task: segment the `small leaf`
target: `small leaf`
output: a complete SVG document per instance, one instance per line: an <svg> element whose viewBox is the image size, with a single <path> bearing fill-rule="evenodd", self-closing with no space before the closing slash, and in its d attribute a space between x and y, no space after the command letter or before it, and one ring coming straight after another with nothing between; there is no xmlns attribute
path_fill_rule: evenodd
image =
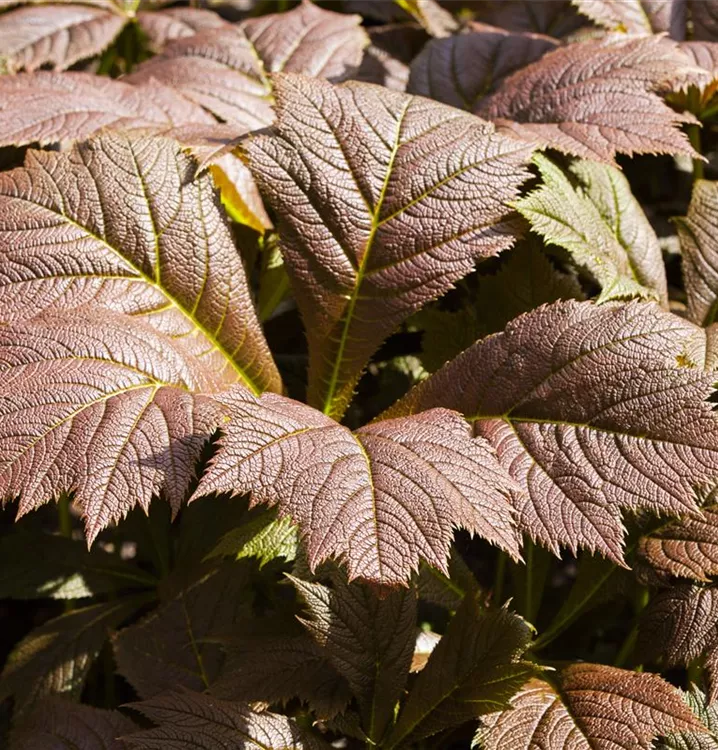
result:
<svg viewBox="0 0 718 750"><path fill-rule="evenodd" d="M515 499L520 529L558 554L561 544L573 551L582 546L622 564L623 528L619 507L675 516L697 511L693 487L714 482L718 473L718 416L706 400L714 390L714 375L703 370L707 342L703 330L649 303L595 305L569 301L545 306L515 319L502 333L483 339L418 386L383 416L397 417L441 405L461 411L496 449L501 461L528 494ZM700 365L685 366L695 358Z"/></svg>
<svg viewBox="0 0 718 750"><path fill-rule="evenodd" d="M458 725L505 706L508 700L537 669L534 664L520 659L532 640L530 626L518 616L503 608L492 610L482 609L474 596L467 595L413 686L386 746L390 748L433 735L444 729Z"/></svg>
<svg viewBox="0 0 718 750"><path fill-rule="evenodd" d="M612 163L616 153L645 153L694 154L686 136L676 127L681 123L694 121L691 116L678 114L665 104L656 92L659 88L688 74L691 61L663 38L657 36L623 41L592 41L571 44L548 54L504 80L496 93L482 101L476 113L497 123L503 129L535 145L542 144L579 157Z"/></svg>
<svg viewBox="0 0 718 750"><path fill-rule="evenodd" d="M573 4L585 15L595 22L611 31L622 31L629 34L646 35L668 32L673 39L681 40L685 37L687 8L686 0L573 0Z"/></svg>
<svg viewBox="0 0 718 750"><path fill-rule="evenodd" d="M230 415L218 453L193 497L215 492L252 493L252 502L279 506L279 516L291 515L307 542L310 568L331 557L342 556L348 565L350 579L359 578L389 586L404 585L422 558L444 571L453 528L461 524L517 557L518 548L506 494L513 485L483 440L475 440L461 416L445 409L368 426L353 433L314 409L286 398L270 394L257 398L244 389L234 388L218 397Z"/></svg>
<svg viewBox="0 0 718 750"><path fill-rule="evenodd" d="M66 3L55 5L47 3L39 6L30 5L12 10L4 14L0 23L0 67L4 64L10 74L23 70L33 71L49 65L59 70L68 68L79 61L97 55L109 46L122 30L129 19L118 12L88 5Z"/></svg>
<svg viewBox="0 0 718 750"><path fill-rule="evenodd" d="M575 186L557 166L544 156L537 154L534 158L544 184L516 202L515 206L529 222L532 228L549 243L565 248L577 264L587 270L603 288L598 301L635 296L654 298L667 305L667 285L661 250L656 235L632 193L627 179L616 168L583 160L571 165L570 172L579 182Z"/></svg>
<svg viewBox="0 0 718 750"><path fill-rule="evenodd" d="M292 719L278 714L254 711L245 704L224 701L205 695L185 691L168 693L150 700L132 704L134 708L156 724L156 728L143 731L124 737L124 742L130 746L136 746L144 750L166 750L171 746L173 750L223 750L228 747L234 750L322 750L323 744L303 732Z"/></svg>
<svg viewBox="0 0 718 750"><path fill-rule="evenodd" d="M337 672L346 679L359 705L364 732L372 743L380 744L393 719L395 708L406 684L415 644L416 620L416 593L412 588L394 591L384 598L380 598L367 586L356 584L347 585L339 580L331 590L323 585L292 579L293 584L307 605L310 616L302 621Z"/></svg>
<svg viewBox="0 0 718 750"><path fill-rule="evenodd" d="M576 663L563 669L549 682L534 678L512 699L510 708L483 719L474 743L483 750L498 750L510 746L512 750L531 750L542 747L558 750L612 750L623 747L638 750L650 750L653 740L659 735L682 730L701 730L700 722L694 717L676 689L657 675L630 671L602 665Z"/></svg>
<svg viewBox="0 0 718 750"><path fill-rule="evenodd" d="M515 236L511 226L503 221L509 212L508 204L527 175L524 166L531 150L495 134L490 124L445 106L365 84L352 83L337 87L321 81L293 75L275 77L277 125L270 134L253 137L247 145L252 171L265 197L279 215L282 250L309 338L309 402L333 416L341 415L350 401L355 383L372 352L407 316L451 288L452 284L472 270L475 263L512 245Z"/></svg>

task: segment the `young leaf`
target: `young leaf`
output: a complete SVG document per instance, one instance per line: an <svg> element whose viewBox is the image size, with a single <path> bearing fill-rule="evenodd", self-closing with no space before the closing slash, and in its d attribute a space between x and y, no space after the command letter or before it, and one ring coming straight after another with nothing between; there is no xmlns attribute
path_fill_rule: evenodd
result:
<svg viewBox="0 0 718 750"><path fill-rule="evenodd" d="M518 557L518 544L506 495L515 486L483 440L475 440L459 414L445 410L434 410L413 417L381 422L353 432L312 408L271 393L258 398L242 388L234 388L217 397L231 415L220 441L220 450L199 485L194 498L214 492L252 493L252 502L279 506L279 516L291 515L307 542L311 569L330 557L343 556L351 576L389 586L404 585L422 558L444 572L453 528L462 525Z"/></svg>
<svg viewBox="0 0 718 750"><path fill-rule="evenodd" d="M534 158L544 184L516 202L515 206L529 222L533 230L542 236L546 242L564 247L577 264L587 270L603 288L598 301L636 296L654 298L667 306L667 283L661 250L656 235L635 198L625 177L615 168L587 160L571 164L570 171L579 184L574 185L561 169L543 155L537 154Z"/></svg>
<svg viewBox="0 0 718 750"><path fill-rule="evenodd" d="M693 485L715 481L718 471L718 417L705 399L713 392L714 375L703 371L706 345L702 330L652 304L641 303L597 305L570 301L554 303L517 318L504 331L479 342L414 389L384 416L394 417L441 405L461 411L473 422L477 433L489 439L527 495L515 499L520 529L558 554L560 545L589 548L621 564L623 533L620 507L676 515L696 510Z"/></svg>
<svg viewBox="0 0 718 750"><path fill-rule="evenodd" d="M88 672L108 638L110 629L115 628L132 615L145 601L146 597L135 597L130 599L122 599L77 609L50 620L32 631L12 650L0 678L0 701L14 694L16 713L23 711L39 699L52 694L63 694L75 699L79 699Z"/></svg>
<svg viewBox="0 0 718 750"><path fill-rule="evenodd" d="M161 53L166 45L173 40L189 37L211 29L224 28L232 26L229 22L225 20L216 12L197 7L171 7L156 11L142 11L137 14L137 21L147 40L149 49L155 53Z"/></svg>
<svg viewBox="0 0 718 750"><path fill-rule="evenodd" d="M715 238L718 227L718 182L700 180L695 183L687 216L676 221L681 244L684 280L686 291L690 318L700 325L708 326L714 322L718 313L718 243Z"/></svg>
<svg viewBox="0 0 718 750"><path fill-rule="evenodd" d="M408 87L408 92L432 98L452 106L473 111L481 98L493 92L504 78L538 59L547 52L556 48L558 42L550 37L527 33L512 32L479 23L470 23L463 33L430 41L412 63Z"/></svg>
<svg viewBox="0 0 718 750"><path fill-rule="evenodd" d="M238 565L229 564L204 574L197 580L183 585L175 596L141 621L119 631L114 639L114 651L119 671L130 683L142 698L149 698L179 686L198 691L208 688L217 677L224 661L224 654L220 645L210 641L210 637L230 632L234 624L245 614L249 603L245 589L247 584L246 569Z"/></svg>
<svg viewBox="0 0 718 750"><path fill-rule="evenodd" d="M668 32L672 39L681 40L685 37L686 27L687 3L683 0L573 0L574 5L585 15L595 22L611 31L621 31L629 34L646 35Z"/></svg>
<svg viewBox="0 0 718 750"><path fill-rule="evenodd" d="M617 42L593 41L571 44L548 54L504 80L496 93L481 102L476 112L529 143L545 145L584 158L612 163L616 153L645 153L694 154L687 138L676 126L693 120L692 116L675 113L655 91L668 82L679 80L688 73L690 62L674 45L659 36Z"/></svg>
<svg viewBox="0 0 718 750"><path fill-rule="evenodd" d="M0 69L5 67L10 74L23 70L33 71L49 65L59 70L68 68L80 60L92 57L100 53L112 43L128 21L127 17L116 11L85 5L67 4L57 5L47 4L40 6L30 5L15 9L3 15L0 24Z"/></svg>
<svg viewBox="0 0 718 750"><path fill-rule="evenodd" d="M467 596L451 621L445 634L436 646L413 686L395 727L385 746L391 748L432 735L444 729L458 725L506 706L509 699L529 677L536 673L536 665L520 659L531 641L530 627L521 618L505 609L486 610L481 608L474 596Z"/></svg>
<svg viewBox="0 0 718 750"><path fill-rule="evenodd" d="M347 585L338 580L332 590L320 584L291 579L307 606L309 617L302 621L338 673L345 678L358 702L362 719L362 726L370 742L380 744L393 719L395 708L406 684L415 644L416 620L416 594L413 588L394 591L384 598L379 598L369 587L358 584Z"/></svg>
<svg viewBox="0 0 718 750"><path fill-rule="evenodd" d="M528 174L524 168L531 149L495 134L491 125L443 105L365 84L351 83L336 88L322 81L286 74L275 79L277 123L271 134L254 137L247 145L252 170L263 194L279 215L283 253L305 323L310 349L309 402L334 417L343 414L363 366L382 340L423 304L449 290L454 282L471 271L475 263L512 245L514 234L503 220L509 212L507 204Z"/></svg>
<svg viewBox="0 0 718 750"><path fill-rule="evenodd" d="M110 711L82 705L58 698L49 698L38 701L33 709L12 731L9 750L124 750L124 746L118 738L136 730L136 726L118 711Z"/></svg>
<svg viewBox="0 0 718 750"><path fill-rule="evenodd" d="M672 733L659 739L656 744L656 750L718 750L718 705L709 703L704 695L697 686L691 685L688 691L680 691L684 700L694 714L700 721L702 725L702 732L686 732Z"/></svg>
<svg viewBox="0 0 718 750"><path fill-rule="evenodd" d="M683 730L701 731L701 725L682 700L679 691L658 676L647 672L642 674L603 665L575 663L563 669L549 680L533 679L512 699L510 708L483 719L474 743L483 750L499 750L508 746L513 750L531 750L542 747L558 750L612 750L619 748L650 750L653 740L660 735Z"/></svg>
<svg viewBox="0 0 718 750"><path fill-rule="evenodd" d="M0 174L0 251L3 263L0 272L0 321L8 324L48 309L65 309L91 303L110 307L146 320L165 333L185 341L194 353L228 380L241 381L255 391L281 388L278 374L254 311L241 261L221 211L209 175L194 176L198 164L171 140L106 134L75 145L68 153L29 152L24 167Z"/></svg>
<svg viewBox="0 0 718 750"><path fill-rule="evenodd" d="M136 746L144 750L166 750L170 747L174 750L224 750L228 748L235 750L322 750L323 744L301 730L291 718L274 713L254 711L245 704L228 702L201 694L185 691L168 693L150 700L132 704L134 708L156 724L157 728L141 731L123 738L128 747Z"/></svg>

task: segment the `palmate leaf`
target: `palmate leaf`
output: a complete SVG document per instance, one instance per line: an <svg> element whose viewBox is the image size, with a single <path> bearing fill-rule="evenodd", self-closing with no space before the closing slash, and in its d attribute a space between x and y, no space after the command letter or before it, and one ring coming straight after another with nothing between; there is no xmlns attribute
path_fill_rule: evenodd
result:
<svg viewBox="0 0 718 750"><path fill-rule="evenodd" d="M293 719L275 713L254 711L245 704L220 700L207 695L187 691L168 693L148 701L132 704L134 708L156 724L156 728L143 731L124 737L124 742L130 747L137 747L143 750L166 750L170 747L174 750L254 750L320 750L325 747L323 743L301 730Z"/></svg>
<svg viewBox="0 0 718 750"><path fill-rule="evenodd" d="M701 724L693 715L677 690L657 675L647 673L641 674L608 666L592 664L572 664L545 679L533 679L513 698L508 709L483 719L474 744L483 750L499 750L508 746L513 750L534 750L545 747L554 750L613 750L620 748L635 750L651 750L653 740L660 735L683 730L701 731Z"/></svg>
<svg viewBox="0 0 718 750"><path fill-rule="evenodd" d="M365 427L353 433L313 408L271 393L258 398L239 386L217 396L229 415L218 452L193 497L215 492L252 493L252 502L278 506L279 516L291 515L307 543L309 565L313 569L326 558L341 556L347 563L350 579L359 578L390 586L404 584L423 559L444 571L453 529L462 525L517 557L518 543L506 494L515 486L483 440L475 440L460 415L443 409Z"/></svg>
<svg viewBox="0 0 718 750"><path fill-rule="evenodd" d="M78 61L98 55L113 42L128 21L118 8L114 9L67 3L37 6L29 5L12 10L0 16L0 68L12 73L22 70L34 71L48 65L59 70L68 68Z"/></svg>
<svg viewBox="0 0 718 750"><path fill-rule="evenodd" d="M268 15L245 21L240 24L207 31L186 39L180 39L166 46L161 55L146 62L125 80L131 83L143 83L153 79L176 89L223 120L247 131L269 125L273 119L271 110L272 86L268 74L286 71L339 80L347 77L358 69L368 38L360 26L361 18L322 10L307 0L303 1L299 6L290 12Z"/></svg>
<svg viewBox="0 0 718 750"><path fill-rule="evenodd" d="M672 39L681 40L685 37L687 12L687 4L685 0L573 0L573 4L585 15L595 22L611 31L620 31L638 35L642 34L649 35L662 32L668 32Z"/></svg>
<svg viewBox="0 0 718 750"><path fill-rule="evenodd" d="M359 705L363 729L370 742L380 744L393 718L395 709L406 683L414 651L417 613L416 594L413 588L400 589L381 599L367 586L355 583L348 585L338 580L332 590L324 585L292 579L295 587L306 603L309 615L303 622L307 629L338 673L346 679Z"/></svg>
<svg viewBox="0 0 718 750"><path fill-rule="evenodd" d="M418 386L384 415L394 417L441 405L461 411L495 447L502 463L526 492L514 500L520 529L558 554L560 546L589 548L621 564L624 531L619 508L677 515L696 510L693 486L714 481L718 475L718 418L705 399L713 392L714 376L703 369L706 351L705 333L699 328L648 303L594 305L588 302L557 302L516 318L502 333L483 339Z"/></svg>
<svg viewBox="0 0 718 750"><path fill-rule="evenodd" d="M597 302L636 296L656 299L667 306L667 284L661 249L655 233L637 201L633 196L628 182L621 172L610 166L588 161L577 161L570 166L570 174L576 184L556 165L543 155L537 154L534 159L544 183L541 187L523 197L515 203L516 208L529 222L533 230L542 236L546 242L565 248L577 265L587 270L603 288Z"/></svg>
<svg viewBox="0 0 718 750"><path fill-rule="evenodd" d="M103 710L57 698L48 698L37 702L35 707L12 731L9 750L124 750L124 745L118 738L136 730L136 725L118 711Z"/></svg>
<svg viewBox="0 0 718 750"><path fill-rule="evenodd" d="M386 743L386 748L405 747L409 742L433 735L444 729L461 724L506 706L509 698L537 671L536 665L521 659L531 640L531 630L526 622L506 609L485 610L480 607L475 596L467 595L442 638L433 650L412 688L395 726Z"/></svg>
<svg viewBox="0 0 718 750"><path fill-rule="evenodd" d="M473 111L479 100L494 91L504 78L540 58L543 54L556 48L558 41L546 36L528 33L512 32L479 23L470 23L463 33L430 41L413 61L407 89L410 93L426 96L456 107Z"/></svg>
<svg viewBox="0 0 718 750"><path fill-rule="evenodd" d="M197 161L183 153L179 145L171 140L106 134L77 145L65 153L29 152L24 167L0 174L0 321L7 325L50 309L66 309L92 303L106 306L145 320L164 333L182 340L184 345L228 381L237 380L256 391L280 388L279 377L253 309L242 263L220 209L209 175L195 176Z"/></svg>
<svg viewBox="0 0 718 750"><path fill-rule="evenodd" d="M548 146L579 157L612 163L616 153L645 153L694 154L686 136L676 126L693 120L691 116L677 113L664 103L656 91L674 81L680 81L690 74L691 62L670 42L658 36L619 41L592 41L571 44L548 54L505 79L493 95L481 101L476 111L479 116L495 121L500 128L535 145Z"/></svg>
<svg viewBox="0 0 718 750"><path fill-rule="evenodd" d="M492 126L452 108L370 85L354 83L338 86L295 75L275 77L277 124L270 134L253 137L246 145L251 167L265 198L279 215L282 250L306 326L310 351L309 402L334 417L343 414L362 368L379 344L400 322L472 270L475 263L512 245L515 234L503 220L509 212L507 202L515 197L528 172L523 168L531 152L527 146L494 134Z"/></svg>

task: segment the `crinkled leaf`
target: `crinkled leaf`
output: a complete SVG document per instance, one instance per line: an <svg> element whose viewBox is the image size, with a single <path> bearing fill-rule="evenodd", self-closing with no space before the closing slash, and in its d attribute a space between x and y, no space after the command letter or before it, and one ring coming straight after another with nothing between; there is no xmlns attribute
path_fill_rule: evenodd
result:
<svg viewBox="0 0 718 750"><path fill-rule="evenodd" d="M238 559L249 557L258 557L260 568L277 558L281 557L288 561L293 561L296 557L298 538L296 527L287 516L278 520L273 512L267 511L254 517L226 533L208 556L213 557L223 556Z"/></svg>
<svg viewBox="0 0 718 750"><path fill-rule="evenodd" d="M118 738L135 730L136 726L118 711L104 710L57 698L39 700L31 712L16 725L11 735L10 750L124 750L124 746Z"/></svg>
<svg viewBox="0 0 718 750"><path fill-rule="evenodd" d="M687 216L677 221L677 227L681 243L684 280L688 302L688 309L691 319L701 325L709 325L714 322L718 313L718 242L715 237L718 230L718 182L700 180L695 183Z"/></svg>
<svg viewBox="0 0 718 750"><path fill-rule="evenodd" d="M547 243L558 245L568 251L575 262L590 273L602 287L598 301L636 296L654 298L667 305L667 283L661 250L655 233L637 201L633 196L628 182L621 172L610 166L588 161L579 161L571 165L570 172L576 184L556 165L543 155L537 154L534 158L544 184L516 202L515 206L529 222L533 230L542 236Z"/></svg>
<svg viewBox="0 0 718 750"><path fill-rule="evenodd" d="M16 713L24 711L39 699L52 694L63 694L75 699L79 699L87 674L108 638L111 631L132 615L145 601L141 596L130 599L122 599L77 609L50 620L29 633L11 652L0 677L0 700L14 694Z"/></svg>
<svg viewBox="0 0 718 750"><path fill-rule="evenodd" d="M412 63L408 87L408 92L429 97L456 107L473 111L481 99L494 91L504 78L538 59L544 54L557 46L557 41L549 37L527 33L513 32L479 23L470 23L461 34L430 41Z"/></svg>
<svg viewBox="0 0 718 750"><path fill-rule="evenodd" d="M510 708L483 719L474 744L484 750L499 750L508 746L513 750L532 750L545 747L554 750L614 750L619 747L634 750L650 750L653 740L659 735L682 730L700 730L701 725L684 703L678 690L657 675L646 673L642 674L603 665L578 663L570 665L551 677L551 683L534 678L512 699Z"/></svg>
<svg viewBox="0 0 718 750"><path fill-rule="evenodd" d="M217 12L197 7L172 7L156 11L142 11L137 14L137 21L146 38L150 50L155 53L161 53L166 44L174 40L192 36L198 33L211 29L230 27L229 22L225 21Z"/></svg>
<svg viewBox="0 0 718 750"><path fill-rule="evenodd" d="M59 70L68 68L80 60L97 55L110 45L129 20L118 12L88 5L63 4L59 5L45 4L40 6L29 5L12 10L0 17L0 69L4 66L10 74L22 70L34 71L49 65Z"/></svg>
<svg viewBox="0 0 718 750"><path fill-rule="evenodd" d="M517 318L504 331L479 342L414 389L384 416L394 417L441 405L463 412L474 424L476 432L492 442L502 462L527 493L515 499L520 529L558 554L561 545L588 548L621 563L624 531L619 508L677 515L696 510L693 486L714 481L718 473L718 417L706 400L713 391L714 376L703 369L706 345L703 330L649 303L597 305L570 301L554 303Z"/></svg>
<svg viewBox="0 0 718 750"><path fill-rule="evenodd" d="M281 388L278 374L254 311L243 267L208 174L195 176L196 161L184 153L176 142L161 138L132 137L108 133L75 145L70 152L29 152L24 167L0 174L0 321L9 324L48 309L65 309L90 303L103 305L145 319L161 331L186 342L187 347L228 380L240 380L256 391Z"/></svg>
<svg viewBox="0 0 718 750"><path fill-rule="evenodd" d="M218 452L194 497L216 492L252 493L252 502L279 506L279 516L291 515L307 543L311 569L329 557L343 556L351 576L386 585L403 585L422 559L446 572L446 559L454 527L464 526L517 557L518 547L506 494L514 485L484 441L474 439L460 415L443 409L364 427L354 433L310 407L272 393L257 398L244 389L235 388L218 397L230 414Z"/></svg>
<svg viewBox="0 0 718 750"><path fill-rule="evenodd" d="M152 587L158 583L153 576L127 561L99 549L88 550L82 542L51 534L18 530L0 536L0 569L4 572L0 584L0 598L31 599L41 598L64 599L76 599L128 589Z"/></svg>
<svg viewBox="0 0 718 750"><path fill-rule="evenodd" d="M527 174L523 166L531 152L521 144L495 134L491 125L444 105L365 84L350 83L336 88L325 82L287 74L276 79L277 123L271 134L255 137L247 144L251 166L261 190L279 216L283 252L307 331L310 353L309 402L336 417L344 412L363 366L377 347L406 317L427 302L449 290L454 282L471 271L475 263L512 245L514 237L511 227L502 221Z"/></svg>
<svg viewBox="0 0 718 750"><path fill-rule="evenodd" d="M612 31L619 31L638 35L642 34L649 35L666 31L673 39L680 40L684 39L686 28L687 5L686 0L573 0L573 4L585 15L598 24Z"/></svg>
<svg viewBox="0 0 718 750"><path fill-rule="evenodd" d="M180 344L136 318L93 307L67 313L46 313L26 322L0 328L0 498L7 500L20 496L19 514L24 514L64 492L74 491L76 503L82 508L88 542L92 542L102 529L124 517L136 505L147 511L152 496L163 494L176 514L186 495L202 447L221 419L216 402L195 392L216 389L220 383Z"/></svg>
<svg viewBox="0 0 718 750"><path fill-rule="evenodd" d="M370 587L356 583L348 585L338 580L332 589L320 584L291 579L306 604L309 616L302 621L337 672L346 679L359 705L363 728L370 741L380 743L393 718L396 705L403 691L408 676L414 650L417 612L415 590L411 588L394 591L380 599Z"/></svg>
<svg viewBox="0 0 718 750"><path fill-rule="evenodd" d="M504 130L535 145L546 145L576 156L611 163L617 153L681 153L694 155L688 139L676 126L692 120L691 116L675 113L656 93L657 89L688 74L690 62L674 45L659 36L620 41L591 41L569 45L550 53L504 80L496 93L481 102L476 113L497 123Z"/></svg>
<svg viewBox="0 0 718 750"><path fill-rule="evenodd" d="M220 700L207 695L186 691L172 692L131 706L156 724L156 728L142 731L125 737L124 741L129 747L136 746L146 750L167 750L168 746L175 750L255 750L320 750L324 745L300 729L293 719L278 714L254 711L245 704Z"/></svg>
<svg viewBox="0 0 718 750"><path fill-rule="evenodd" d="M209 687L219 674L225 658L223 648L210 638L231 631L233 625L246 615L250 601L246 592L247 580L246 569L237 564L227 564L181 586L175 596L141 621L121 630L114 639L114 651L119 671L130 683L142 698L151 698L165 691L181 686L200 692Z"/></svg>
<svg viewBox="0 0 718 750"><path fill-rule="evenodd" d="M471 720L506 706L509 699L537 669L535 665L521 659L531 640L530 626L522 619L504 608L489 610L481 608L474 596L467 596L451 621L446 632L433 650L426 665L419 675L411 690L388 742L388 748L433 735L442 730Z"/></svg>
<svg viewBox="0 0 718 750"><path fill-rule="evenodd" d="M656 750L718 750L718 707L714 704L709 705L705 696L696 685L691 685L688 691L680 691L685 702L703 726L701 732L682 732L672 733L657 740L655 746Z"/></svg>

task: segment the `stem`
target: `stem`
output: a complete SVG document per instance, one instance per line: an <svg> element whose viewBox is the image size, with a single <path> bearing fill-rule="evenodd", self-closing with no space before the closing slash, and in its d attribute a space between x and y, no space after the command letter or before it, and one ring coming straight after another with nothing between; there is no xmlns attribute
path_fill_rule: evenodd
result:
<svg viewBox="0 0 718 750"><path fill-rule="evenodd" d="M59 525L59 530L62 536L70 539L72 535L72 520L69 507L70 505L70 494L63 492L60 496L57 505Z"/></svg>
<svg viewBox="0 0 718 750"><path fill-rule="evenodd" d="M507 559L506 554L500 551L499 550L493 590L493 599L496 604L500 604L503 596L503 592Z"/></svg>
<svg viewBox="0 0 718 750"><path fill-rule="evenodd" d="M702 154L701 143L701 134L700 130L701 126L698 124L689 124L686 129L689 140L692 147L698 154ZM699 158L693 158L693 178L694 182L704 177L704 162Z"/></svg>
<svg viewBox="0 0 718 750"><path fill-rule="evenodd" d="M258 314L261 322L265 322L270 317L284 297L289 287L289 279L285 271L273 288L271 293L259 307Z"/></svg>

